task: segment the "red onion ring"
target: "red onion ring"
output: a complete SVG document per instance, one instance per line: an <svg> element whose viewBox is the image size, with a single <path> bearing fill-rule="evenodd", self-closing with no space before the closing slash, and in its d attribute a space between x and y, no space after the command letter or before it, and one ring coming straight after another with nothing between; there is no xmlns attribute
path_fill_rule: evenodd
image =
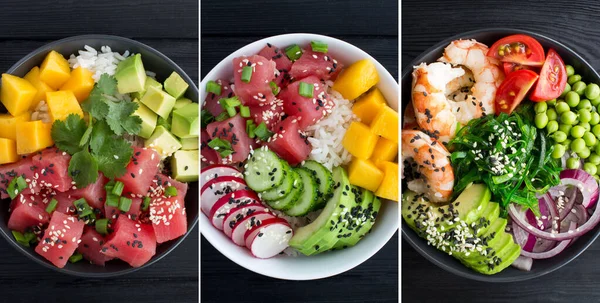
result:
<svg viewBox="0 0 600 303"><path fill-rule="evenodd" d="M582 205L587 208L591 208L595 205L598 200L599 193L598 190L598 183L595 178L583 170L577 169L569 169L567 170L563 170L560 174L561 184L566 185L570 185L574 186L579 189L583 196L583 200Z"/></svg>
<svg viewBox="0 0 600 303"><path fill-rule="evenodd" d="M576 200L577 196L577 189L573 188L569 188L564 192L565 194L563 197L568 199L567 203L564 207L559 213L559 219L560 221L564 220L571 211L572 210ZM567 197L567 191L571 193Z"/></svg>
<svg viewBox="0 0 600 303"><path fill-rule="evenodd" d="M553 257L560 253L569 246L573 239L568 239L563 241L562 241L556 246L552 249L547 251L538 253L534 253L522 250L521 252L521 256L528 257L534 259L545 259ZM577 223L571 221L569 228L569 233L577 229Z"/></svg>
<svg viewBox="0 0 600 303"><path fill-rule="evenodd" d="M521 228L520 226L513 222L511 226L512 226L514 239L517 244L524 250L529 251L531 252L535 246L536 242L536 238L532 235Z"/></svg>
<svg viewBox="0 0 600 303"><path fill-rule="evenodd" d="M533 259L528 257L520 256L512 263L512 266L520 270L526 271L530 271L532 267L533 261Z"/></svg>

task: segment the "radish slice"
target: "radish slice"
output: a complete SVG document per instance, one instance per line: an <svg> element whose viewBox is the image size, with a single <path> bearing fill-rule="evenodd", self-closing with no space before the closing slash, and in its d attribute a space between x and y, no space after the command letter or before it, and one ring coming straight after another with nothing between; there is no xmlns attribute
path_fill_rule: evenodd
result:
<svg viewBox="0 0 600 303"><path fill-rule="evenodd" d="M259 203L249 205L239 206L231 210L224 218L223 223L222 230L227 236L231 238L233 230L235 224L243 219L248 216L259 211L268 211L268 208Z"/></svg>
<svg viewBox="0 0 600 303"><path fill-rule="evenodd" d="M533 259L528 257L520 256L512 263L512 266L518 269L525 271L530 271L532 267L533 261Z"/></svg>
<svg viewBox="0 0 600 303"><path fill-rule="evenodd" d="M245 181L240 178L227 176L225 177L219 177L210 181L202 188L201 195L201 211L208 216L210 215L210 211L215 203L223 196L232 192L239 190L248 190Z"/></svg>
<svg viewBox="0 0 600 303"><path fill-rule="evenodd" d="M246 245L254 256L258 258L265 259L270 258L279 254L289 246L289 241L293 234L292 229L286 221L280 218L264 220L262 225L247 232Z"/></svg>
<svg viewBox="0 0 600 303"><path fill-rule="evenodd" d="M228 214L230 210L236 207L251 204L258 203L259 199L254 192L246 190L238 190L223 196L215 203L211 209L209 217L214 225L217 229L222 230L223 223L224 217Z"/></svg>
<svg viewBox="0 0 600 303"><path fill-rule="evenodd" d="M234 243L240 246L245 246L245 241L244 237L247 231L256 225L262 225L262 221L269 219L276 218L272 213L263 211L258 211L251 215L246 217L240 221L236 223L233 229L231 237Z"/></svg>
<svg viewBox="0 0 600 303"><path fill-rule="evenodd" d="M568 247L572 240L573 239L570 239L562 241L552 249L547 251L538 253L534 253L522 250L521 252L521 256L528 257L534 259L545 259L553 257L557 255L563 251L566 247ZM573 232L577 227L577 223L571 221L568 232Z"/></svg>
<svg viewBox="0 0 600 303"><path fill-rule="evenodd" d="M219 177L226 176L234 177L243 178L243 174L232 166L217 164L219 165L213 165L206 167L201 170L201 188L208 182Z"/></svg>

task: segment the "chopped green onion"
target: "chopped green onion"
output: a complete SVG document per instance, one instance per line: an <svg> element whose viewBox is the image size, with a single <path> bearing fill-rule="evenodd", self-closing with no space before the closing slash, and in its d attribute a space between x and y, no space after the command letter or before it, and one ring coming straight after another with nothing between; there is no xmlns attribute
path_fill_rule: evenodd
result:
<svg viewBox="0 0 600 303"><path fill-rule="evenodd" d="M302 56L302 51L300 47L296 44L295 44L288 46L285 50L285 52L288 58L292 61L294 61L298 59Z"/></svg>
<svg viewBox="0 0 600 303"><path fill-rule="evenodd" d="M216 138L208 142L208 146L220 153L221 157L225 157L229 156L232 152L231 142L218 138Z"/></svg>
<svg viewBox="0 0 600 303"><path fill-rule="evenodd" d="M256 125L255 124L251 124L249 127L249 130L247 132L249 136L249 138L254 139L256 136L255 132L256 128Z"/></svg>
<svg viewBox="0 0 600 303"><path fill-rule="evenodd" d="M229 118L229 114L227 112L223 112L219 114L215 119L215 121L223 121Z"/></svg>
<svg viewBox="0 0 600 303"><path fill-rule="evenodd" d="M14 237L17 242L18 243L24 246L29 247L30 247L29 241L27 241L22 233L14 230L12 230L13 237Z"/></svg>
<svg viewBox="0 0 600 303"><path fill-rule="evenodd" d="M53 198L49 203L45 210L46 212L50 214L56 209L58 202L57 200Z"/></svg>
<svg viewBox="0 0 600 303"><path fill-rule="evenodd" d="M201 112L201 128L205 130L206 126L215 120L215 117L207 110L203 109Z"/></svg>
<svg viewBox="0 0 600 303"><path fill-rule="evenodd" d="M27 183L23 177L19 176L12 179L7 188L8 195L9 195L11 199L15 199L15 197L25 189L27 188Z"/></svg>
<svg viewBox="0 0 600 303"><path fill-rule="evenodd" d="M24 237L26 242L29 243L36 243L37 241L37 236L32 232L28 231L23 234Z"/></svg>
<svg viewBox="0 0 600 303"><path fill-rule="evenodd" d="M93 214L93 209L88 205L87 201L83 198L80 199L73 202L73 204L76 208L76 212L80 218L82 218Z"/></svg>
<svg viewBox="0 0 600 303"><path fill-rule="evenodd" d="M150 197L146 196L147 197L144 197L142 204L142 211L144 211L148 210L150 203L150 199L151 201Z"/></svg>
<svg viewBox="0 0 600 303"><path fill-rule="evenodd" d="M311 98L313 97L314 85L309 83L301 82L299 84L299 94L304 97Z"/></svg>
<svg viewBox="0 0 600 303"><path fill-rule="evenodd" d="M219 152L219 153L222 158L226 158L230 155L233 154L233 150L223 150Z"/></svg>
<svg viewBox="0 0 600 303"><path fill-rule="evenodd" d="M70 257L69 258L69 262L71 263L75 263L81 261L83 259L83 255L79 253L77 253L75 254Z"/></svg>
<svg viewBox="0 0 600 303"><path fill-rule="evenodd" d="M250 110L248 106L240 106L240 113L241 117L247 118L250 117Z"/></svg>
<svg viewBox="0 0 600 303"><path fill-rule="evenodd" d="M251 66L244 66L242 70L241 80L246 83L248 83L250 82L252 77L253 69Z"/></svg>
<svg viewBox="0 0 600 303"><path fill-rule="evenodd" d="M318 41L311 41L311 47L314 52L316 52L327 53L328 49L328 45L326 43Z"/></svg>
<svg viewBox="0 0 600 303"><path fill-rule="evenodd" d="M221 85L212 80L211 80L207 82L206 87L206 91L207 91L216 95L220 95L221 93Z"/></svg>
<svg viewBox="0 0 600 303"><path fill-rule="evenodd" d="M105 190L108 192L112 192L113 189L116 182L113 180L109 181L105 186Z"/></svg>
<svg viewBox="0 0 600 303"><path fill-rule="evenodd" d="M120 210L124 212L128 212L130 210L132 202L132 200L128 198L124 197L120 197L118 208Z"/></svg>
<svg viewBox="0 0 600 303"><path fill-rule="evenodd" d="M275 82L271 81L270 83L269 81L269 85L274 95L277 95L280 91L280 89Z"/></svg>
<svg viewBox="0 0 600 303"><path fill-rule="evenodd" d="M173 186L169 186L165 189L164 194L165 197L170 197L177 196L177 189Z"/></svg>
<svg viewBox="0 0 600 303"><path fill-rule="evenodd" d="M96 220L95 224L95 228L97 232L104 235L108 234L108 228L109 220L105 218L106 219L102 219Z"/></svg>
<svg viewBox="0 0 600 303"><path fill-rule="evenodd" d="M267 127L265 123L266 122L262 122L255 128L254 133L255 135L263 141L267 141L273 134Z"/></svg>
<svg viewBox="0 0 600 303"><path fill-rule="evenodd" d="M111 207L118 207L119 203L119 199L120 197L116 195L109 193L107 193L106 204Z"/></svg>
<svg viewBox="0 0 600 303"><path fill-rule="evenodd" d="M230 117L234 117L237 113L236 109L233 107L228 107L226 110L226 111L229 116Z"/></svg>
<svg viewBox="0 0 600 303"><path fill-rule="evenodd" d="M119 196L121 196L124 189L124 184L122 182L118 181L119 182L116 182L112 190L112 194Z"/></svg>

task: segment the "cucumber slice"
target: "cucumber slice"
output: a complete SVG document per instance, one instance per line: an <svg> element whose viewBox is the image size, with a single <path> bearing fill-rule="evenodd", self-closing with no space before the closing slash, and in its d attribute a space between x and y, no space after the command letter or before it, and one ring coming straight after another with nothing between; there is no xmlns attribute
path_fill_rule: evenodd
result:
<svg viewBox="0 0 600 303"><path fill-rule="evenodd" d="M324 166L320 163L313 160L308 160L301 166L311 171L313 175L316 179L318 187L318 194L319 198L317 202L311 211L314 211L323 208L333 193L333 180L331 172Z"/></svg>
<svg viewBox="0 0 600 303"><path fill-rule="evenodd" d="M303 186L302 194L299 199L295 202L294 206L286 211L285 212L287 215L296 217L306 215L314 206L318 200L317 184L316 179L313 175L310 170L306 169L300 167L292 169L300 175Z"/></svg>
<svg viewBox="0 0 600 303"><path fill-rule="evenodd" d="M285 178L285 174L284 171L289 170L289 165L278 157L275 153L265 148L259 148L261 149L254 150L251 156L247 162L247 166L244 172L244 178L248 186L253 190L261 192L274 188L282 184Z"/></svg>
<svg viewBox="0 0 600 303"><path fill-rule="evenodd" d="M300 198L302 196L304 185L299 174L295 171L291 170L289 174L292 180L292 188L291 192L284 197L278 200L271 201L267 201L267 204L274 209L282 211L286 211L293 207Z"/></svg>
<svg viewBox="0 0 600 303"><path fill-rule="evenodd" d="M291 170L288 172L286 169L284 172L285 178L281 185L276 187L260 193L261 195L261 200L266 201L274 201L282 199L292 192L293 187L293 183L295 179L291 172Z"/></svg>

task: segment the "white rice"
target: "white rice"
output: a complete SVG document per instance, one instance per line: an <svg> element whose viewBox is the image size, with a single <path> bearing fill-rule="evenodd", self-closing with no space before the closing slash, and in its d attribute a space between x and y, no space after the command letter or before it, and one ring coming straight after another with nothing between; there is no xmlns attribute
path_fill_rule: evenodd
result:
<svg viewBox="0 0 600 303"><path fill-rule="evenodd" d="M72 54L68 60L71 68L83 67L93 72L93 79L97 82L102 74L107 74L113 76L115 73L118 63L126 58L130 55L130 51L125 51L122 55L117 52L113 52L109 46L102 46L99 52L92 47L85 45L83 50L78 50L78 55Z"/></svg>

